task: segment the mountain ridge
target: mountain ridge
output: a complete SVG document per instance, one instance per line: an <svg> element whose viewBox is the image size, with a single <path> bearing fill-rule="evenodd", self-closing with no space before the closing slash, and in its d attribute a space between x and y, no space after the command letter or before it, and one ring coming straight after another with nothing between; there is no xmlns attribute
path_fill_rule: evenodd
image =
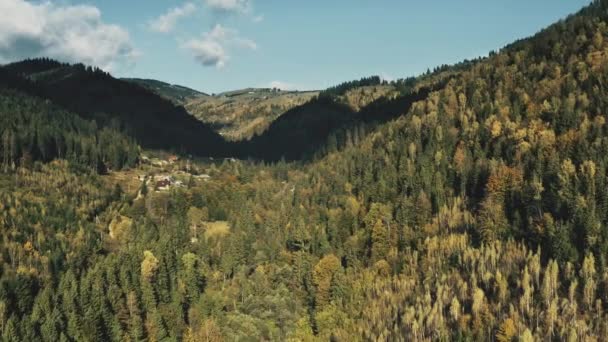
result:
<svg viewBox="0 0 608 342"><path fill-rule="evenodd" d="M53 63L43 59L10 64L1 68L4 78L0 80L10 87L15 87L22 91L51 100L57 104L90 120L96 120L100 126L118 125L132 134L144 148L162 148L189 153L217 156L227 155L228 146L221 137L206 125L193 117L181 107L166 99L161 97L144 87L117 79L98 69L78 64L72 65ZM48 77L54 74L62 74L59 78ZM37 67L40 62L44 67Z"/></svg>
<svg viewBox="0 0 608 342"><path fill-rule="evenodd" d="M112 131L102 139L97 124L132 115L122 107L104 107L96 102L124 93L135 98L134 106L148 99L169 109L174 104L139 86L107 80L107 75L43 66L16 66L20 74L0 70L15 87L43 94L34 100L0 89L0 130L8 123L11 129L0 133L0 256L0 317L2 339L9 341L165 341L437 341L605 341L608 327L608 0L602 0L526 39L508 45L484 58L437 68L432 72L385 85L374 77L334 86L279 116L261 134L228 146L233 158L206 158L145 150L140 163L128 163L103 175L76 166L133 153L134 139L112 124L100 128ZM79 102L51 94L44 84L71 91L73 83L85 87L83 103L118 111L110 117L64 111L54 100L78 109ZM159 121L170 124L171 115L157 113ZM131 123L145 124L140 114ZM40 159L30 164L28 152ZM40 77L22 77L28 71Z"/></svg>
<svg viewBox="0 0 608 342"><path fill-rule="evenodd" d="M182 105L193 99L198 98L196 97L210 96L209 94L187 87L158 80L141 78L121 78L121 80L134 83L144 87L154 92L163 97Z"/></svg>

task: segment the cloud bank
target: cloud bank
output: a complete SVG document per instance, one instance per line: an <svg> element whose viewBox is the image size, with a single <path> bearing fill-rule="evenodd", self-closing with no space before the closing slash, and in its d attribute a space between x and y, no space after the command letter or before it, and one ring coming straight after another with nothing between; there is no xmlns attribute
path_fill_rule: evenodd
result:
<svg viewBox="0 0 608 342"><path fill-rule="evenodd" d="M225 66L230 58L229 50L234 49L244 49L253 50L257 49L256 43L251 40L240 37L237 31L233 29L226 28L218 23L211 31L204 33L200 39L192 39L183 44L182 47L191 53L195 60L204 66L214 66L221 69Z"/></svg>
<svg viewBox="0 0 608 342"><path fill-rule="evenodd" d="M192 15L196 10L196 6L192 3L185 3L184 5L170 9L168 12L153 20L149 23L148 27L153 31L163 33L167 33L172 31L177 23L180 19Z"/></svg>
<svg viewBox="0 0 608 342"><path fill-rule="evenodd" d="M225 67L233 54L238 50L254 50L258 47L253 40L240 37L237 30L225 27L223 24L229 16L245 17L250 19L256 24L264 19L262 15L254 16L252 11L253 5L252 0L203 0L205 9L211 13L211 18L216 23L210 31L202 33L199 37L189 39L180 43L180 47L188 52L200 65L221 69ZM181 6L172 8L162 15L148 23L148 28L152 31L162 33L170 33L181 19L191 16L198 9L194 2L187 2Z"/></svg>
<svg viewBox="0 0 608 342"><path fill-rule="evenodd" d="M250 0L205 0L206 5L210 8L218 12L229 13L227 14L234 13L245 13L249 12L251 8L251 4Z"/></svg>
<svg viewBox="0 0 608 342"><path fill-rule="evenodd" d="M110 70L124 63L131 63L138 54L132 45L128 32L120 26L102 22L100 9L89 5L57 5L50 2L32 3L22 0L0 0L0 12L2 16L0 23L0 62L8 62L26 58L47 56L70 62L81 62Z"/></svg>

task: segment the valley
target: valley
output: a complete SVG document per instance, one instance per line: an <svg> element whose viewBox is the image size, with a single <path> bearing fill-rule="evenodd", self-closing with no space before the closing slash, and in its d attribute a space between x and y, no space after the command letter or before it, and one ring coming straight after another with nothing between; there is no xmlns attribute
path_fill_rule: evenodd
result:
<svg viewBox="0 0 608 342"><path fill-rule="evenodd" d="M0 66L0 337L5 341L603 341L608 337L608 1L600 0L537 32L482 57L389 81L374 75L316 91L290 91L268 88L250 88L215 94L150 79L118 78L95 67L59 62L49 58L32 58ZM216 30L204 37L204 48L236 32ZM247 43L232 36L235 45Z"/></svg>
<svg viewBox="0 0 608 342"><path fill-rule="evenodd" d="M185 104L186 110L198 119L216 129L218 133L228 140L234 141L251 139L254 135L261 135L273 121L289 110L302 105L311 100L319 94L315 91L306 92L284 91L277 89L262 89L250 88L242 90L218 94L214 96L205 96L194 98Z"/></svg>

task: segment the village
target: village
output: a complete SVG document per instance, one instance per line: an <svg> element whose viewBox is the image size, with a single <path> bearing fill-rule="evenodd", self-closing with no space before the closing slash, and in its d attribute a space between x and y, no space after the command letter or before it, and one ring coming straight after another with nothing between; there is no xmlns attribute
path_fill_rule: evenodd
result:
<svg viewBox="0 0 608 342"><path fill-rule="evenodd" d="M180 157L174 154L167 154L148 152L148 154L141 154L140 163L137 168L110 173L106 179L108 182L119 185L126 192L134 195L133 201L140 201L144 203L146 198L152 199L170 195L171 191L182 189L186 190L191 187L200 186L202 182L206 183L212 180L212 175L219 176L220 172L216 167L217 163L235 163L236 159L232 158L214 159L209 158L210 163L206 163L203 169L200 163L194 162L191 156ZM230 227L227 221L208 221L207 209L202 209L191 207L188 212L190 223L190 241L193 245L199 242L199 237L204 237L205 241L213 240L217 243L230 233ZM121 241L133 223L133 219L127 214L117 214L108 225L108 235L112 241Z"/></svg>
<svg viewBox="0 0 608 342"><path fill-rule="evenodd" d="M176 155L172 154L165 157L148 157L146 154L141 156L141 172L135 176L138 181L145 184L146 188L157 192L169 191L173 188L179 188L186 187L188 183L194 180L207 181L211 179L211 175L204 173L199 173L198 169L192 166L192 161L189 159L183 159Z"/></svg>

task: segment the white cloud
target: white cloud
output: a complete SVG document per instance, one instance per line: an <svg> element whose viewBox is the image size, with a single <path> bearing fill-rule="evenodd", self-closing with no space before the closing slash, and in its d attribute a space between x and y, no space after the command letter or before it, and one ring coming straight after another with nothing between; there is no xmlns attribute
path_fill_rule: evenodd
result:
<svg viewBox="0 0 608 342"><path fill-rule="evenodd" d="M251 0L205 0L205 2L209 8L219 12L230 13L246 13L250 11L251 7Z"/></svg>
<svg viewBox="0 0 608 342"><path fill-rule="evenodd" d="M132 62L137 55L137 51L133 48L128 32L120 26L104 23L101 18L101 13L98 8L88 5L58 5L51 2L33 3L22 0L0 0L0 12L2 16L0 23L0 62L7 62L32 57L40 57L45 56L71 62L81 62L110 70L119 65Z"/></svg>
<svg viewBox="0 0 608 342"><path fill-rule="evenodd" d="M204 66L215 66L218 68L223 68L226 64L229 58L227 52L221 44L208 38L204 38L200 40L193 39L184 44L184 48L188 49L196 60Z"/></svg>
<svg viewBox="0 0 608 342"><path fill-rule="evenodd" d="M165 33L171 32L173 30L179 19L192 15L196 10L196 6L192 3L188 2L180 7L171 8L168 12L153 20L148 25L151 30L156 32Z"/></svg>
<svg viewBox="0 0 608 342"><path fill-rule="evenodd" d="M260 15L256 16L252 19L254 23L259 23L263 21L264 19L264 15Z"/></svg>
<svg viewBox="0 0 608 342"><path fill-rule="evenodd" d="M235 43L238 47L247 49L251 50L255 50L257 49L257 45L253 40L241 38L235 38L234 41Z"/></svg>
<svg viewBox="0 0 608 342"><path fill-rule="evenodd" d="M221 25L217 24L212 30L206 33L199 39L192 39L181 45L183 49L188 50L198 62L205 66L214 66L218 68L223 68L227 63L230 58L228 50L232 48L237 48L253 50L257 49L257 45L254 41L240 37L237 31L232 29L226 28Z"/></svg>
<svg viewBox="0 0 608 342"><path fill-rule="evenodd" d="M289 83L281 81L271 81L269 85L270 88L275 88L283 90L297 90L298 88L296 85Z"/></svg>

